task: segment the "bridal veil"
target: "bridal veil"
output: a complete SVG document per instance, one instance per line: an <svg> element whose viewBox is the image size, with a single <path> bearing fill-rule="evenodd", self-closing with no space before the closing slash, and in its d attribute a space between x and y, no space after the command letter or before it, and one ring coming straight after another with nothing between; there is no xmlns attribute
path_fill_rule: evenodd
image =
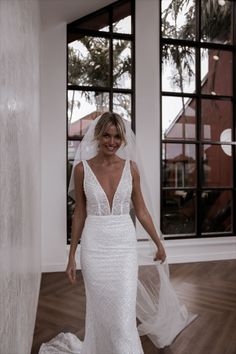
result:
<svg viewBox="0 0 236 354"><path fill-rule="evenodd" d="M196 315L189 314L185 306L180 303L169 279L169 273L167 261L163 264L153 260L156 247L149 235L147 235L146 241L139 241L148 243L149 247L145 247L146 251L145 262L139 265L139 275L137 293L136 310L136 314L139 321L138 330L140 335L147 335L157 348L162 348L171 344L176 336L190 323L196 318ZM131 160L135 162L138 168L140 176L142 192L147 206L159 235L163 240L160 230L157 229L157 212L153 207L153 200L156 196L152 195L148 185L148 180L141 161L138 147L137 147L135 135L132 130L130 122L123 119L126 131L127 144L121 146L117 153L118 156L126 160ZM97 142L94 138L94 133L95 127L100 117L99 115L90 125L76 152L69 185L69 194L71 198L75 198L74 187L74 168L81 160L89 160L97 154ZM134 211L131 204L131 215L135 223Z"/></svg>

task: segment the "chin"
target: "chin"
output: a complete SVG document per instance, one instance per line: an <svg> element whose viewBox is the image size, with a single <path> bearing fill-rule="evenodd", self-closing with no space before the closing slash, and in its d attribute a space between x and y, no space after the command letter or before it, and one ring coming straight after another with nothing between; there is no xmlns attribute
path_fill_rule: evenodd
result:
<svg viewBox="0 0 236 354"><path fill-rule="evenodd" d="M110 151L108 150L104 151L104 154L111 156L111 155L115 155L118 149L114 149L116 150Z"/></svg>
<svg viewBox="0 0 236 354"><path fill-rule="evenodd" d="M115 148L114 150L110 150L106 148L103 149L103 153L106 155L112 156L110 155L115 155L119 148L119 147Z"/></svg>

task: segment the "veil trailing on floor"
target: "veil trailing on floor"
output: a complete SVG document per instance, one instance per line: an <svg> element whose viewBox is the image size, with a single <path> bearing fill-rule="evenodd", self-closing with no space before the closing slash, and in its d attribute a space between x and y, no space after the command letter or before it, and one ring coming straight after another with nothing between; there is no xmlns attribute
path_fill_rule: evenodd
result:
<svg viewBox="0 0 236 354"><path fill-rule="evenodd" d="M156 246L147 233L146 251L145 260L146 266L139 265L139 274L137 295L136 310L137 317L139 321L138 330L140 335L148 335L156 347L161 348L171 344L174 339L196 316L189 314L185 306L180 304L175 292L169 281L169 274L167 261L163 264L153 260L155 254ZM141 182L141 187L145 202L152 217L154 223L157 228L156 215L153 205L154 205L152 198L156 198L150 192L145 174L137 147L135 135L132 130L130 122L123 119L126 131L127 144L121 146L117 153L118 156L126 160L131 160L135 162L139 171ZM89 128L79 146L75 155L69 186L69 196L75 199L74 186L74 169L77 164L83 160L88 160L94 157L97 153L98 149L97 142L94 138L94 131L100 116L90 123ZM134 215L134 210L131 204L131 215ZM159 230L157 230L160 237L163 239Z"/></svg>

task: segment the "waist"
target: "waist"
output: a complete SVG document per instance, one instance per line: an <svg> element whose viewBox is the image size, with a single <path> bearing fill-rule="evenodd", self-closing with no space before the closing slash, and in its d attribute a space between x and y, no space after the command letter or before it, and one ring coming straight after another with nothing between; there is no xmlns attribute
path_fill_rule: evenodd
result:
<svg viewBox="0 0 236 354"><path fill-rule="evenodd" d="M118 247L124 248L125 247L136 247L136 236L134 224L129 214L124 214L120 215L108 215L102 216L92 215L88 215L85 221L82 237L82 241L81 245L85 249L98 249Z"/></svg>
<svg viewBox="0 0 236 354"><path fill-rule="evenodd" d="M132 222L132 220L130 214L123 214L115 215L111 214L105 215L93 215L89 214L86 218L86 222L104 223L111 223L109 222L119 223L122 221Z"/></svg>

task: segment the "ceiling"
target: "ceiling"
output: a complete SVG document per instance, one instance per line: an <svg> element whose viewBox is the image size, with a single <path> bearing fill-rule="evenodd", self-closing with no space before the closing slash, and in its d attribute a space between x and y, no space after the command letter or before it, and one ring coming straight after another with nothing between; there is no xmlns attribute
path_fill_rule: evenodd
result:
<svg viewBox="0 0 236 354"><path fill-rule="evenodd" d="M46 25L50 23L51 26L53 23L64 22L69 23L84 16L101 8L115 2L115 0L39 0L41 20L42 24Z"/></svg>

